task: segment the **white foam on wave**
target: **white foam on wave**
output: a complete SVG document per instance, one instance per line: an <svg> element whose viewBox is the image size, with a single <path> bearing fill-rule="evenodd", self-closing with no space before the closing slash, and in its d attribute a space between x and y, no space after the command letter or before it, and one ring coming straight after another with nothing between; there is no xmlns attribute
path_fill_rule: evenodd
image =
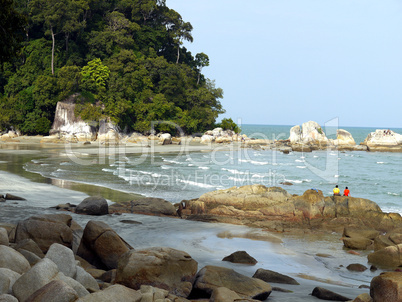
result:
<svg viewBox="0 0 402 302"><path fill-rule="evenodd" d="M301 180L296 180L288 179L284 179L284 181L298 184L303 183L303 181Z"/></svg>
<svg viewBox="0 0 402 302"><path fill-rule="evenodd" d="M296 168L303 169L307 168L305 167L307 166L296 166Z"/></svg>
<svg viewBox="0 0 402 302"><path fill-rule="evenodd" d="M229 180L233 180L235 182L241 182L241 183L245 182L245 179L243 178L229 176L228 178Z"/></svg>
<svg viewBox="0 0 402 302"><path fill-rule="evenodd" d="M166 169L170 169L172 168L166 165L162 165L161 168L161 169L168 170Z"/></svg>
<svg viewBox="0 0 402 302"><path fill-rule="evenodd" d="M400 196L400 194L399 193L387 192L388 195L395 196Z"/></svg>
<svg viewBox="0 0 402 302"><path fill-rule="evenodd" d="M204 170L208 170L211 168L203 166L199 166L198 168Z"/></svg>
<svg viewBox="0 0 402 302"><path fill-rule="evenodd" d="M339 175L334 175L335 178L339 178Z"/></svg>
<svg viewBox="0 0 402 302"><path fill-rule="evenodd" d="M194 181L182 179L176 179L177 182L179 182L190 185L204 188L215 188L217 187L209 184L196 182Z"/></svg>
<svg viewBox="0 0 402 302"><path fill-rule="evenodd" d="M221 168L221 170L231 172L229 173L242 175L246 174L250 174L247 172L241 171L234 169Z"/></svg>
<svg viewBox="0 0 402 302"><path fill-rule="evenodd" d="M238 160L239 162L250 163L254 165L267 165L270 163L268 162L263 162L252 160L251 159L247 160L240 159Z"/></svg>
<svg viewBox="0 0 402 302"><path fill-rule="evenodd" d="M378 164L386 164L386 162L375 162Z"/></svg>
<svg viewBox="0 0 402 302"><path fill-rule="evenodd" d="M174 164L179 164L179 165L183 163L177 161L171 160L163 159L164 162L166 162Z"/></svg>
<svg viewBox="0 0 402 302"><path fill-rule="evenodd" d="M74 165L72 163L68 162L62 162L59 164L63 166L66 165Z"/></svg>
<svg viewBox="0 0 402 302"><path fill-rule="evenodd" d="M295 162L306 162L304 160L296 159Z"/></svg>

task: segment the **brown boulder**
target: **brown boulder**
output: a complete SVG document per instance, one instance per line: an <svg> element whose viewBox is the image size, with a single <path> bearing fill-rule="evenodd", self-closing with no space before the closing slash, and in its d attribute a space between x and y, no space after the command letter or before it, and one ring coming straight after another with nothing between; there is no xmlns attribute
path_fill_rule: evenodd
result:
<svg viewBox="0 0 402 302"><path fill-rule="evenodd" d="M93 265L110 269L117 268L119 257L131 249L133 248L128 244L111 228L105 222L91 220L87 224L84 230L80 245L78 246L77 255L83 258Z"/></svg>
<svg viewBox="0 0 402 302"><path fill-rule="evenodd" d="M369 294L368 293L364 293L360 295L353 300L353 302L373 302L373 301Z"/></svg>
<svg viewBox="0 0 402 302"><path fill-rule="evenodd" d="M181 297L188 297L192 289L192 286L197 270L198 263L189 255L185 252L169 248L154 247L153 248L137 251L131 250L120 257L116 274L115 282L126 286L136 290L140 289L141 285L148 285L167 290L172 294Z"/></svg>
<svg viewBox="0 0 402 302"><path fill-rule="evenodd" d="M286 284L299 285L299 283L294 279L288 276L269 270L262 269L260 268L254 273L253 278L257 278L262 280L266 282L278 283L282 284Z"/></svg>
<svg viewBox="0 0 402 302"><path fill-rule="evenodd" d="M108 213L108 205L107 200L100 196L92 196L86 198L76 207L75 212L78 214L94 215L98 216L103 215L107 215Z"/></svg>
<svg viewBox="0 0 402 302"><path fill-rule="evenodd" d="M260 300L262 301L268 298L272 290L271 286L267 283L257 278L252 278L242 275L231 269L214 266L206 266L198 272L194 285L195 290L204 293L209 296L211 296L214 290L220 287L225 287L237 293L241 298L250 298Z"/></svg>
<svg viewBox="0 0 402 302"><path fill-rule="evenodd" d="M374 239L374 250L377 251L382 249L386 247L395 245L389 238L387 235L380 235Z"/></svg>
<svg viewBox="0 0 402 302"><path fill-rule="evenodd" d="M246 251L238 251L236 252L235 252L230 255L223 258L222 261L228 261L234 263L239 263L255 265L257 262L257 260L249 255Z"/></svg>
<svg viewBox="0 0 402 302"><path fill-rule="evenodd" d="M58 215L47 215L33 216L25 220L19 222L16 229L15 240L16 243L26 239L31 239L36 242L40 249L45 253L53 243L58 243L66 246L70 248L72 247L73 237L73 233L70 227L72 219L70 215L60 214Z"/></svg>
<svg viewBox="0 0 402 302"><path fill-rule="evenodd" d="M385 272L376 277L373 278L370 285L370 295L373 299L373 301L378 302L402 301L402 272Z"/></svg>
<svg viewBox="0 0 402 302"><path fill-rule="evenodd" d="M353 263L355 264L351 264L347 266L347 268L349 271L362 272L368 269L367 268L367 267L363 265L358 263Z"/></svg>
<svg viewBox="0 0 402 302"><path fill-rule="evenodd" d="M352 238L355 237L360 237L367 238L373 240L380 235L380 232L376 230L372 229L358 229L349 227L345 227L343 232L343 236Z"/></svg>
<svg viewBox="0 0 402 302"><path fill-rule="evenodd" d="M36 291L32 295L27 298L26 302L73 302L77 300L78 296L77 292L63 281L59 280L53 280Z"/></svg>
<svg viewBox="0 0 402 302"><path fill-rule="evenodd" d="M402 265L402 244L399 245L391 246L379 250L372 253L368 255L368 261L373 264L378 266L385 267L394 268L399 266Z"/></svg>
<svg viewBox="0 0 402 302"><path fill-rule="evenodd" d="M372 244L372 240L369 239L364 237L351 237L353 238L344 237L343 240L344 246L347 248L357 250L365 250Z"/></svg>
<svg viewBox="0 0 402 302"><path fill-rule="evenodd" d="M313 296L323 300L340 301L349 301L352 300L348 298L331 291L324 288L319 287L315 287L313 290L312 295Z"/></svg>

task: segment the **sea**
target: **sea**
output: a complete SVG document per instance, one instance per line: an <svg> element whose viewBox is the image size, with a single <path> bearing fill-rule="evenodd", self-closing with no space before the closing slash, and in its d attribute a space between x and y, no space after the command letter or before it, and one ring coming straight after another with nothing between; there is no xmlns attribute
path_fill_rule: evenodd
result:
<svg viewBox="0 0 402 302"><path fill-rule="evenodd" d="M39 156L23 163L22 168L28 172L35 173L49 179L64 180L95 185L129 193L134 193L146 196L162 198L174 203L187 199L197 198L210 191L252 184L259 184L282 187L292 194L301 194L311 188L322 190L325 195L331 195L333 187L337 184L342 190L348 186L352 196L370 199L378 203L383 211L402 213L402 188L400 184L402 173L402 153L353 151L315 151L307 153L293 152L285 154L277 150L249 149L225 146L210 152L187 152L132 154L119 153L108 156L110 149L95 155L81 154L80 158L70 157L65 153L43 157ZM242 125L242 133L251 138L288 139L291 126ZM374 128L343 127L354 137L357 144L361 143ZM396 132L402 133L402 129L391 129Z"/></svg>
<svg viewBox="0 0 402 302"><path fill-rule="evenodd" d="M290 193L301 195L306 189L321 189L326 196L332 195L332 189L336 184L342 189L349 187L352 196L370 199L378 204L383 211L402 213L402 188L399 183L402 176L402 153L350 151L315 151L307 153L293 152L285 154L277 150L242 148L235 144L220 146L212 150L187 151L177 146L174 152L157 152L144 145L144 153L129 153L121 146L104 146L96 152L89 152L90 148L77 148L72 152L71 146L40 148L33 146L7 144L0 146L0 194L9 193L25 197L26 201L0 203L0 222L15 223L32 215L55 212L50 206L68 202L77 204L89 195L101 194L111 203L139 195L162 198L174 203L198 197L207 192L252 184L282 187ZM363 251L360 256L347 254L338 234L328 234L318 238L313 235L292 238L277 234L279 241L249 240L244 234L263 231L242 226L196 222L169 218L129 214L117 216L91 217L71 214L82 227L92 218L106 222L136 249L158 246L165 246L187 251L199 264L200 269L206 264L224 266L251 277L258 268L270 269L293 277L305 286L296 289L285 285L280 286L292 290L293 294L273 292L268 301L316 301L310 294L314 286L322 286L353 298L365 290L357 289L362 284L369 285L372 278L380 273L368 270L362 273L351 273L345 267L351 263L360 263L369 267L366 256L370 251ZM288 139L291 126L277 125L241 125L242 133L252 138ZM237 250L244 250L259 261L255 267L223 262L222 258ZM350 132L358 144L377 128L339 127ZM123 220L134 220L142 224L124 224ZM334 129L329 127L328 136L333 139ZM402 129L390 129L401 134Z"/></svg>

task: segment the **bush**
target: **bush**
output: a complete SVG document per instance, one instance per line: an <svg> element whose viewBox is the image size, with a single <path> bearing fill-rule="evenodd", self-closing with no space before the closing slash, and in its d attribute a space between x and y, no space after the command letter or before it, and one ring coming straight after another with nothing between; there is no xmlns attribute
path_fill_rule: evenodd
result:
<svg viewBox="0 0 402 302"><path fill-rule="evenodd" d="M226 118L222 119L221 123L220 123L215 126L220 127L224 130L231 130L235 132L235 133L239 133L241 132L241 128L230 118Z"/></svg>

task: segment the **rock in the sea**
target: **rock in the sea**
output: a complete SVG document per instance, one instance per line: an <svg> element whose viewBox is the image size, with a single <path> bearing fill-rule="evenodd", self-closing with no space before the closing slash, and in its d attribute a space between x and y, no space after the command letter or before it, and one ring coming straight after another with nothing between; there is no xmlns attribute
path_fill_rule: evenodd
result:
<svg viewBox="0 0 402 302"><path fill-rule="evenodd" d="M266 282L256 278L252 278L242 275L231 269L214 266L206 266L200 270L197 275L194 283L194 287L197 291L205 293L206 296L211 296L214 290L220 287L224 287L237 293L241 298L250 298L260 300L262 301L268 298L272 290L271 286Z"/></svg>
<svg viewBox="0 0 402 302"><path fill-rule="evenodd" d="M315 287L313 290L312 295L318 298L323 300L340 301L349 301L352 299L343 296L331 291L324 288L319 287Z"/></svg>
<svg viewBox="0 0 402 302"><path fill-rule="evenodd" d="M300 144L314 146L319 147L324 147L328 145L329 141L324 132L321 126L317 123L313 121L308 121L310 122L303 123L301 128L298 126L292 127L290 131L290 135L289 139L291 144Z"/></svg>
<svg viewBox="0 0 402 302"><path fill-rule="evenodd" d="M380 235L380 232L378 230L372 229L367 229L369 228L363 229L358 229L350 227L345 227L343 232L343 236L352 238L355 237L362 237L367 238L373 240L378 236Z"/></svg>
<svg viewBox="0 0 402 302"><path fill-rule="evenodd" d="M238 251L236 252L235 252L230 255L223 258L222 261L228 261L234 263L239 263L255 265L258 261L254 258L249 255L246 251Z"/></svg>
<svg viewBox="0 0 402 302"><path fill-rule="evenodd" d="M335 141L334 139L334 144L339 147L343 147L354 146L356 145L355 141L352 135L347 131L343 129L338 129L337 132L337 137Z"/></svg>
<svg viewBox="0 0 402 302"><path fill-rule="evenodd" d="M368 255L368 262L381 267L383 267L394 268L399 266L402 265L402 244L399 245L389 246L374 252Z"/></svg>
<svg viewBox="0 0 402 302"><path fill-rule="evenodd" d="M87 224L84 230L80 245L77 251L77 255L88 261L90 263L98 267L110 269L117 268L119 257L131 249L132 247L125 242L112 228L105 223L100 221L94 221L90 220Z"/></svg>
<svg viewBox="0 0 402 302"><path fill-rule="evenodd" d="M372 298L371 297L368 293L365 293L361 294L352 301L353 302L373 302Z"/></svg>
<svg viewBox="0 0 402 302"><path fill-rule="evenodd" d="M135 290L126 287L119 284L115 284L105 289L80 298L75 302L110 302L115 301L134 302L138 302L142 301L142 297L141 293Z"/></svg>
<svg viewBox="0 0 402 302"><path fill-rule="evenodd" d="M29 263L24 256L20 254L20 253L9 247L8 246L0 245L0 268L7 268L12 270L20 274L22 274L28 271L31 267Z"/></svg>
<svg viewBox="0 0 402 302"><path fill-rule="evenodd" d="M355 264L351 264L346 267L349 271L362 272L368 269L367 267L363 265L358 263L353 263Z"/></svg>
<svg viewBox="0 0 402 302"><path fill-rule="evenodd" d="M129 251L120 257L116 274L116 278L115 282L137 290L143 285L149 285L165 289L177 296L182 297L186 297L190 294L195 276L197 272L197 262L189 255L185 252L169 248L161 248L156 247L138 251Z"/></svg>
<svg viewBox="0 0 402 302"><path fill-rule="evenodd" d="M53 280L48 283L39 289L29 296L26 302L74 302L79 298L77 292L72 288L68 284L61 280Z"/></svg>
<svg viewBox="0 0 402 302"><path fill-rule="evenodd" d="M131 213L147 214L160 215L173 216L177 216L176 209L172 203L163 199L157 198L153 198L150 197L146 198L142 198L135 200L131 201Z"/></svg>
<svg viewBox="0 0 402 302"><path fill-rule="evenodd" d="M367 146L370 151L402 151L402 135L394 132L395 131L384 129L378 129L374 132L371 132L366 138L362 144Z"/></svg>
<svg viewBox="0 0 402 302"><path fill-rule="evenodd" d="M75 211L77 214L98 215L107 215L108 213L108 205L107 200L100 196L92 196L87 198L86 198L76 207Z"/></svg>
<svg viewBox="0 0 402 302"><path fill-rule="evenodd" d="M7 200L26 200L25 198L14 195L7 193L4 198Z"/></svg>
<svg viewBox="0 0 402 302"><path fill-rule="evenodd" d="M40 261L18 279L17 279L12 288L14 294L18 299L20 301L26 301L30 295L57 277L58 271L57 265L49 259L45 258Z"/></svg>
<svg viewBox="0 0 402 302"><path fill-rule="evenodd" d="M379 302L398 301L402 301L402 272L385 272L376 277L373 278L370 285L370 295L373 299L373 301Z"/></svg>
<svg viewBox="0 0 402 302"><path fill-rule="evenodd" d="M16 243L17 243L25 239L31 239L37 243L42 252L46 253L50 246L54 243L59 243L70 248L72 247L73 237L73 233L71 227L70 229L72 218L70 215L62 214L58 214L54 215L50 214L46 215L33 216L25 220L19 222L17 226L15 238Z"/></svg>
<svg viewBox="0 0 402 302"><path fill-rule="evenodd" d="M260 268L254 273L253 278L257 278L269 283L269 282L276 283L284 284L299 285L299 283L294 279L290 277L270 270L262 269Z"/></svg>
<svg viewBox="0 0 402 302"><path fill-rule="evenodd" d="M163 145L167 145L172 144L172 138L170 134L168 133L162 133L161 135L160 133L159 140L159 144Z"/></svg>

